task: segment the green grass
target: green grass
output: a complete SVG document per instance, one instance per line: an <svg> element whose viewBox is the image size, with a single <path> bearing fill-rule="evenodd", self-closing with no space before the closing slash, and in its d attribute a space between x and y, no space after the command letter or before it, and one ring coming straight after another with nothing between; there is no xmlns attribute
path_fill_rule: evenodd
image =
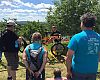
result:
<svg viewBox="0 0 100 80"><path fill-rule="evenodd" d="M46 64L46 68L45 69L46 69L46 73L45 74L46 75L46 78L50 78L53 77L53 72L55 68L60 68L62 72L62 75L63 77L66 77L66 68L65 65L63 63L54 63L54 64L50 64L48 63ZM22 62L22 53L19 53L20 56L19 58L20 58L19 67L17 71L17 80L25 80L25 68ZM2 63L0 63L0 80L7 80L6 59L5 59L4 54L2 58L3 61ZM53 45L51 44L47 46L48 50L50 51L50 47ZM100 72L100 64L99 63L98 72ZM99 78L97 78L97 80L100 80L100 75L99 75ZM54 60L53 61L54 62ZM50 54L50 53L49 53ZM50 55L49 56L50 56Z"/></svg>
<svg viewBox="0 0 100 80"><path fill-rule="evenodd" d="M56 68L60 68L62 71L62 76L65 76L66 72L65 70L66 68L64 64L58 63L52 65L52 64L47 63L46 68L46 78L54 77L53 76L53 70ZM1 64L0 62L0 80L7 80L7 75L6 62L4 55L3 54L2 60L3 60ZM17 80L25 80L25 67L23 65L21 58L20 59L19 67L17 71L17 75L15 76L17 76ZM21 56L23 54L20 54L20 58Z"/></svg>

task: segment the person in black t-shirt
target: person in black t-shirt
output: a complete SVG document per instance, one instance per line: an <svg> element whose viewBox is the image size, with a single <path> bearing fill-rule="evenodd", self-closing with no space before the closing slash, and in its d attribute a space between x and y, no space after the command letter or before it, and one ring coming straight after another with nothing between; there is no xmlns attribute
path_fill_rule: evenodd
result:
<svg viewBox="0 0 100 80"><path fill-rule="evenodd" d="M51 36L62 34L57 30L57 27L56 26L52 26L51 32L52 30Z"/></svg>
<svg viewBox="0 0 100 80"><path fill-rule="evenodd" d="M18 67L18 63L19 59L18 56L19 46L19 42L18 38L20 38L15 34L14 30L15 26L15 22L11 20L7 21L7 27L1 38L2 42L1 40L3 48L5 57L7 61L7 65L8 77L7 79L9 80L13 80L11 79L16 80L16 71Z"/></svg>
<svg viewBox="0 0 100 80"><path fill-rule="evenodd" d="M57 42L61 41L61 33L58 31L56 26L52 26L51 32L52 31L50 36L50 40L49 38L48 43L55 41L53 42Z"/></svg>

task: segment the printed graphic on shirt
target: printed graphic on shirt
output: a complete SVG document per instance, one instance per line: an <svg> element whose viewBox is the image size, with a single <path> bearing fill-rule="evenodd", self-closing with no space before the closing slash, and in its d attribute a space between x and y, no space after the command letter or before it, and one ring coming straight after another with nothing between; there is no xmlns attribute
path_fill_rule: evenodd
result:
<svg viewBox="0 0 100 80"><path fill-rule="evenodd" d="M100 46L99 40L96 38L89 38L88 41L88 54L97 54L99 50L98 51L99 48L99 44Z"/></svg>

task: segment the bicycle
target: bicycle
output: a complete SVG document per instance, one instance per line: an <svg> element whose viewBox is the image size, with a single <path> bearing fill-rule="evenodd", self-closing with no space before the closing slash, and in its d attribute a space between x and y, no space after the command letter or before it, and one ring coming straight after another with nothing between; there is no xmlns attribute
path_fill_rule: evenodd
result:
<svg viewBox="0 0 100 80"><path fill-rule="evenodd" d="M51 63L52 63L56 62L53 60L57 60L55 61L63 63L64 61L65 63L65 59L64 59L66 54L66 50L65 47L61 42L62 38L61 40L61 35L53 35L55 36L51 36L48 40L47 38L45 42L48 42L44 44L48 45L49 40L52 39L52 43L54 43L51 47L49 55L48 53L48 58ZM51 60L51 58L52 58L52 59Z"/></svg>

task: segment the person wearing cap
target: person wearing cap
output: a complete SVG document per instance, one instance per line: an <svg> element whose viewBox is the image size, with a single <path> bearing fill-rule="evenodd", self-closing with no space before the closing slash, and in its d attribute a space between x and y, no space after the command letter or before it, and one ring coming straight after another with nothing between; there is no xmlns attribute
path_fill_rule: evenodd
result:
<svg viewBox="0 0 100 80"><path fill-rule="evenodd" d="M46 51L45 47L43 47L41 43L42 37L40 33L38 32L36 32L32 34L32 43L27 46L23 52L23 56L22 56L24 64L25 64L26 68L26 80L45 80L45 67L47 60L47 49Z"/></svg>
<svg viewBox="0 0 100 80"><path fill-rule="evenodd" d="M71 39L67 47L68 47L68 51L66 55L67 69L67 77L71 77L72 79L70 80L96 80L96 75L98 68L99 55L100 51L100 35L96 32L93 30L94 25L95 27L96 21L96 16L92 13L89 12L84 14L80 17L81 23L81 25L80 26L82 30L83 31L79 33L74 35Z"/></svg>
<svg viewBox="0 0 100 80"><path fill-rule="evenodd" d="M16 71L18 67L18 63L19 59L18 56L19 46L18 41L18 37L15 33L14 31L15 27L15 25L16 25L14 21L10 20L8 20L7 23L6 29L3 34L1 38L3 39L1 39L2 41L3 49L5 57L7 61L7 68L8 76L7 80L13 80L11 79L16 80Z"/></svg>

